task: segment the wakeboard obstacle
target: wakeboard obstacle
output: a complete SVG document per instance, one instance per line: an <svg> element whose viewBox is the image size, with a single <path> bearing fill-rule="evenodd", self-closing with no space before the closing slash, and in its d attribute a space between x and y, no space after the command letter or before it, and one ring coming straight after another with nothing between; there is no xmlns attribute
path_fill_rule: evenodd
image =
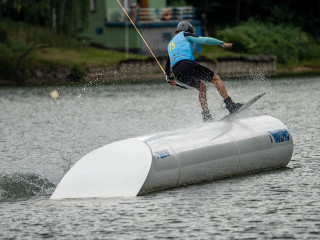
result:
<svg viewBox="0 0 320 240"><path fill-rule="evenodd" d="M140 195L150 192L161 190L223 178L260 171L286 167L293 153L293 140L288 128L278 119L265 115L255 117L238 119L231 121L218 121L173 131L119 141L104 146L89 153L77 162L73 166L65 175L57 186L50 199L90 198L127 197Z"/></svg>

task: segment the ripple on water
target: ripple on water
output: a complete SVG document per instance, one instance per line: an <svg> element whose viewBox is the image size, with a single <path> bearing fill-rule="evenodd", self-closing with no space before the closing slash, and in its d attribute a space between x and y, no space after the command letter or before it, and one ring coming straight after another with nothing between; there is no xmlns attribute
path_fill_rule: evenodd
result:
<svg viewBox="0 0 320 240"><path fill-rule="evenodd" d="M55 100L49 98L52 87L0 88L0 99L1 109L5 114L0 114L1 170L0 181L1 209L0 238L47 238L51 237L59 239L81 238L98 239L157 239L162 238L193 239L320 239L319 169L320 132L318 112L319 108L318 95L320 88L320 78L268 80L263 75L253 74L245 82L231 81L225 82L232 98L245 101L262 92L267 92L263 99L246 111L245 116L268 114L278 118L286 124L292 133L294 144L294 152L289 166L285 169L222 180L160 192L134 198L97 199L83 200L49 201L48 196L69 167L88 152L113 141L201 123L197 91L192 89L185 90L169 88L165 85L153 84L89 85L91 86L56 87L60 97ZM216 117L223 116L226 110L220 107L221 100L215 88L209 87L209 107Z"/></svg>

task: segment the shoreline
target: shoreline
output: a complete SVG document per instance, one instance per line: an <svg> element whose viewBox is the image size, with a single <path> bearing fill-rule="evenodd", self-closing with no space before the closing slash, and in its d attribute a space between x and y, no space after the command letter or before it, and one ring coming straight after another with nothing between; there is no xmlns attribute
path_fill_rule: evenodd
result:
<svg viewBox="0 0 320 240"><path fill-rule="evenodd" d="M9 76L0 76L0 85L65 85L79 83L121 83L157 82L165 81L165 77L153 59L140 60L134 59L130 59L121 62L113 67L95 68L91 67L85 68L83 72L74 70L70 67L60 67L53 69L33 68L24 70L24 82L16 82L13 73ZM243 56L240 61L230 61L230 57L225 61L215 61L208 59L197 59L197 62L209 68L218 74L226 80L231 79L240 79L245 78L255 72L263 74L269 78L279 78L299 76L316 76L320 75L320 66L310 66L276 67L274 61L267 61L261 57L262 60L257 60L257 57L243 61ZM165 59L161 59L161 65L165 66Z"/></svg>
<svg viewBox="0 0 320 240"><path fill-rule="evenodd" d="M101 81L88 81L84 80L73 82L67 80L61 81L40 81L42 80L23 83L17 83L11 80L5 79L0 79L0 87L9 86L69 86L73 85L102 84L128 84L128 83L132 84L153 83L161 83L161 82L165 83L165 79L162 74L156 74L152 75L149 75L137 77L136 78L132 77L124 78L100 80ZM270 79L284 78L293 77L291 78L300 77L306 78L313 77L320 77L320 68L319 71L309 72L311 71L303 72L283 72L276 75L270 76L266 76ZM242 79L245 79L245 75L241 77L232 77L224 78L223 81L230 81L237 80L242 81Z"/></svg>

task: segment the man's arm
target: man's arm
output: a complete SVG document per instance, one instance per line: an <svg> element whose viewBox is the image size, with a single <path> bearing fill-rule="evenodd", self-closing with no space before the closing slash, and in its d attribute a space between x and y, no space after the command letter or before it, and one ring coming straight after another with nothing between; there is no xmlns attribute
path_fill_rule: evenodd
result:
<svg viewBox="0 0 320 240"><path fill-rule="evenodd" d="M168 55L165 67L165 71L167 76L170 76L171 75L170 66L170 59Z"/></svg>
<svg viewBox="0 0 320 240"><path fill-rule="evenodd" d="M174 80L174 76L170 69L170 60L169 56L168 56L165 68L166 76L166 82L171 85L173 86L177 85L176 84Z"/></svg>
<svg viewBox="0 0 320 240"><path fill-rule="evenodd" d="M169 80L174 80L174 76L171 70L170 69L170 60L169 56L168 56L165 68L166 75Z"/></svg>
<svg viewBox="0 0 320 240"><path fill-rule="evenodd" d="M203 37L199 36L189 33L185 33L184 35L187 40L193 43L201 44L214 45L219 45L225 47L230 47L233 45L229 43L225 43L225 42L214 38L208 37Z"/></svg>
<svg viewBox="0 0 320 240"><path fill-rule="evenodd" d="M194 43L201 44L214 45L218 45L222 46L224 43L224 42L214 38L208 37L195 37L189 36L185 38L187 39L187 40Z"/></svg>

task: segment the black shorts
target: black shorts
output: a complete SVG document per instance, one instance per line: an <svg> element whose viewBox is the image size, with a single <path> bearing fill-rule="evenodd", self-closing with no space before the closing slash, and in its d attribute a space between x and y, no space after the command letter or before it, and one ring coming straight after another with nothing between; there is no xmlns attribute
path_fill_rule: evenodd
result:
<svg viewBox="0 0 320 240"><path fill-rule="evenodd" d="M177 81L181 82L191 87L193 87L199 89L201 80L209 82L211 81L214 75L214 72L207 68L199 64L195 61L191 60L181 60L173 66L172 70Z"/></svg>

